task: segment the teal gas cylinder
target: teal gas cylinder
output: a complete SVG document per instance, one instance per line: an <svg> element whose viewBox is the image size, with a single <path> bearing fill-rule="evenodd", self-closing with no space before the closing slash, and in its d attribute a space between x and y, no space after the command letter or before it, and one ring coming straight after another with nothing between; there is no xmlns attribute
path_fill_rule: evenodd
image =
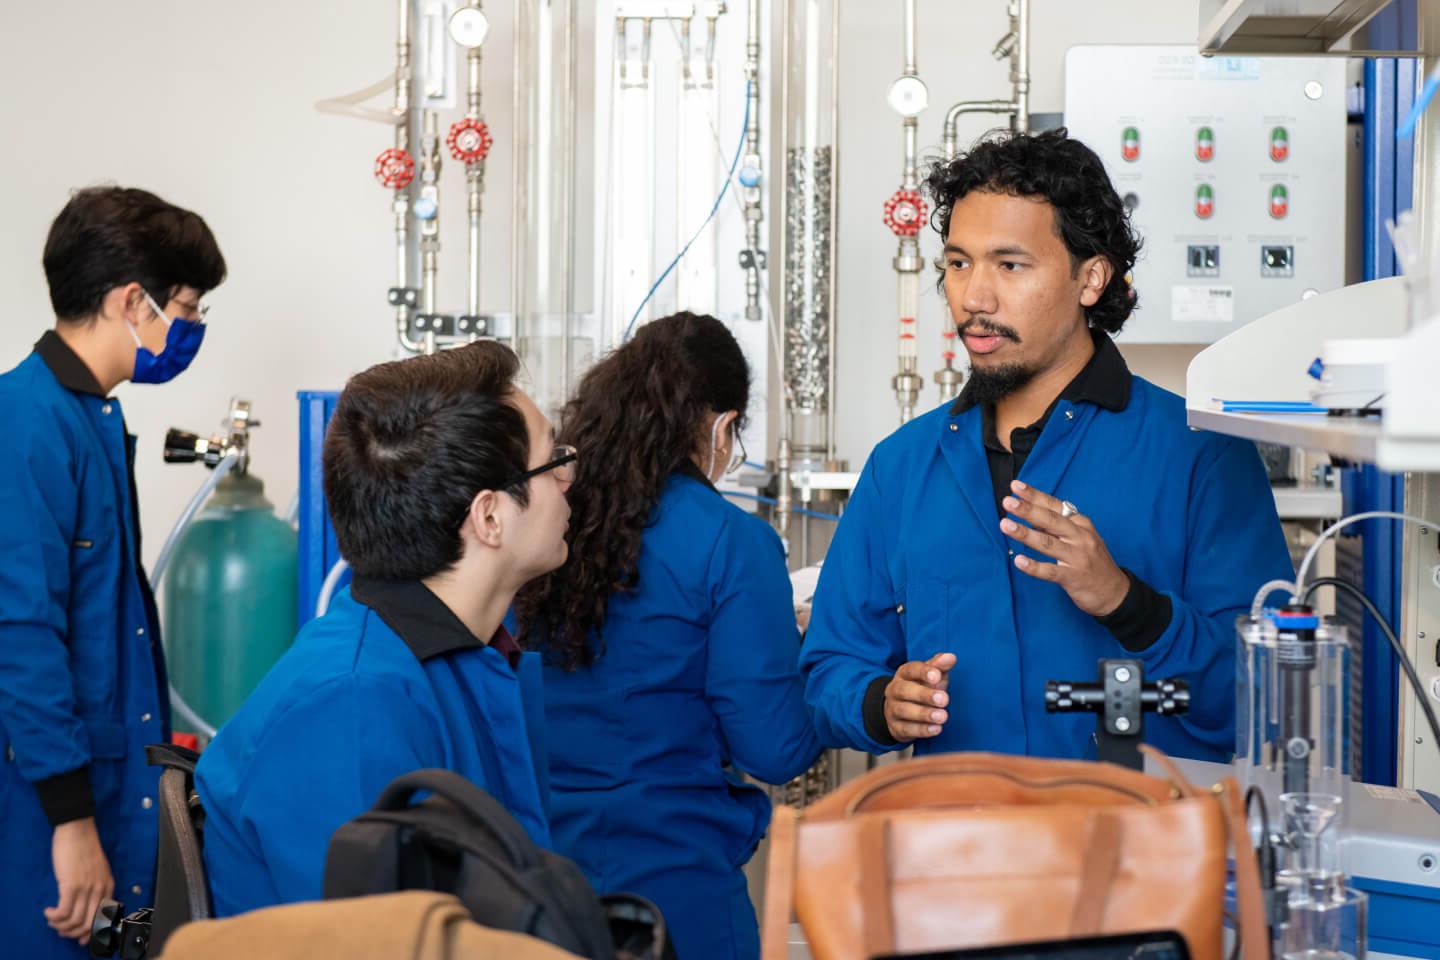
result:
<svg viewBox="0 0 1440 960"><path fill-rule="evenodd" d="M218 727L230 718L292 641L296 631L297 561L297 534L263 495L263 482L252 474L238 475L233 472L224 477L177 544L164 577L162 625L171 684L204 721ZM188 729L177 714L176 730Z"/></svg>

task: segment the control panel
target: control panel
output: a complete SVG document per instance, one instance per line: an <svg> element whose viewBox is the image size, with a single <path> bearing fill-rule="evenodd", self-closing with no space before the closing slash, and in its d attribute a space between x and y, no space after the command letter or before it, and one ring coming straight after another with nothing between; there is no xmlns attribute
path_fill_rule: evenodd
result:
<svg viewBox="0 0 1440 960"><path fill-rule="evenodd" d="M1133 343L1210 343L1241 325L1294 302L1343 285L1346 238L1346 79L1344 58L1201 57L1193 46L1083 45L1066 52L1064 125L1100 155L1144 242L1133 276L1140 303L1119 338Z"/></svg>

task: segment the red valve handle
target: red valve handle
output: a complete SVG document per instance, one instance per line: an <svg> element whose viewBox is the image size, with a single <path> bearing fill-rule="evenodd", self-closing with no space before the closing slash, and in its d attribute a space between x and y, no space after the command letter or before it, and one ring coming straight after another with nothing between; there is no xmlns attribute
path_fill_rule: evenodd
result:
<svg viewBox="0 0 1440 960"><path fill-rule="evenodd" d="M913 237L918 235L919 231L927 216L928 206L917 191L900 189L887 200L884 206L884 223L898 237Z"/></svg>
<svg viewBox="0 0 1440 960"><path fill-rule="evenodd" d="M414 178L415 162L408 152L395 148L389 148L378 155L374 167L374 175L381 185L394 190L402 189L410 184Z"/></svg>
<svg viewBox="0 0 1440 960"><path fill-rule="evenodd" d="M493 144L493 138L484 122L468 117L453 124L449 131L446 142L452 156L455 160L470 164L485 159Z"/></svg>

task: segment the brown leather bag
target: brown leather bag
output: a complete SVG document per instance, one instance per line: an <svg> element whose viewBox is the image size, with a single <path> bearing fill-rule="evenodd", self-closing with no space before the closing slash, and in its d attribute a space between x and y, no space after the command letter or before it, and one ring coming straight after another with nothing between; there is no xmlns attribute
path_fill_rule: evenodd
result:
<svg viewBox="0 0 1440 960"><path fill-rule="evenodd" d="M180 927L166 943L160 960L399 960L581 960L552 944L522 934L484 927L474 922L468 909L453 895L427 891L407 891L357 898L288 904L265 908L225 919L195 921Z"/></svg>
<svg viewBox="0 0 1440 960"><path fill-rule="evenodd" d="M1166 931L1182 935L1194 960L1220 960L1228 847L1233 843L1241 942L1247 960L1268 960L1270 949L1256 859L1246 831L1242 796L1232 778L1205 792L1192 786L1161 753L1149 751L1170 774L1167 780L1107 764L979 754L936 755L888 765L856 779L803 811L779 807L772 825L763 936L763 960L785 960L791 913L798 917L815 960L862 960L876 956Z"/></svg>

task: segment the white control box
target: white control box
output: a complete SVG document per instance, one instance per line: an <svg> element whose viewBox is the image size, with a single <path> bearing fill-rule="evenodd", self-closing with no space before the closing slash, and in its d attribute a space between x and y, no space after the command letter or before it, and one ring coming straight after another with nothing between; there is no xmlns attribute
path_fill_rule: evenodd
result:
<svg viewBox="0 0 1440 960"><path fill-rule="evenodd" d="M1071 134L1097 151L1145 243L1133 275L1140 303L1118 339L1132 343L1211 343L1241 325L1303 298L1344 284L1346 237L1346 68L1344 58L1202 57L1189 46L1082 45L1070 48L1066 55L1064 121Z"/></svg>

